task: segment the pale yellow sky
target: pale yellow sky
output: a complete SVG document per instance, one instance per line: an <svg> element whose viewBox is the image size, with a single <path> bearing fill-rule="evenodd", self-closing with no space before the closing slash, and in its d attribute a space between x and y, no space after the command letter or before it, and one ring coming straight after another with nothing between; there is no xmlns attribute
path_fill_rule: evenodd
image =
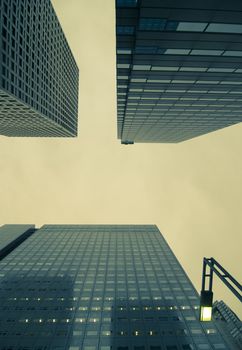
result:
<svg viewBox="0 0 242 350"><path fill-rule="evenodd" d="M242 191L241 187L242 171L242 128L241 124L175 145L165 144L136 144L132 146L122 146L116 137L115 54L115 12L113 0L52 0L54 6L80 70L79 125L79 135L77 139L15 138L0 137L0 224L11 223L34 223L40 226L45 223L86 224L157 224L198 290L201 286L202 256L213 256L240 281L242 273ZM224 299L242 318L242 310L235 298L219 280L215 278L215 299Z"/></svg>

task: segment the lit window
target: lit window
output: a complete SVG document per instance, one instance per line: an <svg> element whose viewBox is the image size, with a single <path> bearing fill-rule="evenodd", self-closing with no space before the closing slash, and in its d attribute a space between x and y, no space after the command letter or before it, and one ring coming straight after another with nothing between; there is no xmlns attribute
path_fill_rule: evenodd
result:
<svg viewBox="0 0 242 350"><path fill-rule="evenodd" d="M122 331L118 331L117 334L121 336L126 336L127 335L127 331L121 330Z"/></svg>
<svg viewBox="0 0 242 350"><path fill-rule="evenodd" d="M149 337L150 336L154 336L157 335L157 331L151 330L149 331L148 332Z"/></svg>
<svg viewBox="0 0 242 350"><path fill-rule="evenodd" d="M138 330L135 330L132 334L135 336L140 336L141 334L142 333Z"/></svg>
<svg viewBox="0 0 242 350"><path fill-rule="evenodd" d="M103 331L100 333L104 336L111 336L111 331Z"/></svg>
<svg viewBox="0 0 242 350"><path fill-rule="evenodd" d="M210 329L206 329L205 332L208 334L213 334L217 333L216 329L212 328L208 328Z"/></svg>
<svg viewBox="0 0 242 350"><path fill-rule="evenodd" d="M234 24L216 23L212 23L210 24L209 24L206 30L206 32L210 32L227 33L234 33L241 34L242 32L242 25L240 24Z"/></svg>
<svg viewBox="0 0 242 350"><path fill-rule="evenodd" d="M190 22L180 22L176 30L179 31L188 31L199 32L203 32L206 27L208 23Z"/></svg>

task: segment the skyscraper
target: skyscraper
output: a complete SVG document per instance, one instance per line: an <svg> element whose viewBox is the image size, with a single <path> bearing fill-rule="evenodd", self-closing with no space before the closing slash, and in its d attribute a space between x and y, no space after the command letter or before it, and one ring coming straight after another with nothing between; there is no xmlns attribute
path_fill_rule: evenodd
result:
<svg viewBox="0 0 242 350"><path fill-rule="evenodd" d="M242 92L242 21L241 16L242 2L235 0L206 0L200 1L182 0L116 0L117 78L118 138L125 144L135 142L153 142L176 143L186 140L241 122Z"/></svg>
<svg viewBox="0 0 242 350"><path fill-rule="evenodd" d="M0 262L0 307L1 311L0 334L0 350L6 349L65 350L110 350L184 350L229 349L214 322L200 323L198 319L199 297L192 284L156 226L147 225L44 225Z"/></svg>
<svg viewBox="0 0 242 350"><path fill-rule="evenodd" d="M0 134L8 136L27 136L70 137L77 135L78 93L78 86L79 74L77 65L68 44L50 0L39 1L35 0L0 0L0 31L1 35L0 44Z"/></svg>

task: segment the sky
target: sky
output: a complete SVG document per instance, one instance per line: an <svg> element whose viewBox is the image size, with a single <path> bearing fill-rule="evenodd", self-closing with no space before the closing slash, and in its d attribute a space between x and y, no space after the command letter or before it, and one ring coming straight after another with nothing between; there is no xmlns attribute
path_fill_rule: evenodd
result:
<svg viewBox="0 0 242 350"><path fill-rule="evenodd" d="M34 224L38 227L45 224L156 224L164 236L199 292L201 287L202 265L203 256L214 257L237 279L241 281L242 269L242 191L241 187L242 171L242 123L178 144L136 144L128 146L121 145L117 137L116 106L115 8L113 0L67 0L53 0L52 2L78 65L80 73L79 104L79 132L77 138L10 138L0 135L0 224ZM214 299L223 300L242 318L242 308L238 301L219 279L214 278Z"/></svg>

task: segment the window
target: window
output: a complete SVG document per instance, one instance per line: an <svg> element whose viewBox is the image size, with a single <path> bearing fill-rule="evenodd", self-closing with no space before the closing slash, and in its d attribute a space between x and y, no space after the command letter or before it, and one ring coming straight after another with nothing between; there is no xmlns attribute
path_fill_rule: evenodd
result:
<svg viewBox="0 0 242 350"><path fill-rule="evenodd" d="M224 344L220 343L216 343L218 344L213 344L214 348L217 349L225 349L226 348Z"/></svg>
<svg viewBox="0 0 242 350"><path fill-rule="evenodd" d="M213 32L224 33L228 33L241 34L242 32L242 25L240 24L234 24L216 23L212 23L210 24L209 24L206 30L206 32Z"/></svg>
<svg viewBox="0 0 242 350"><path fill-rule="evenodd" d="M151 68L153 69L151 70L158 71L178 71L179 67L161 67L155 66Z"/></svg>
<svg viewBox="0 0 242 350"><path fill-rule="evenodd" d="M192 84L196 82L193 80L172 80L172 83L179 83L177 84L181 83L186 84Z"/></svg>
<svg viewBox="0 0 242 350"><path fill-rule="evenodd" d="M151 65L133 65L133 70L150 70L151 69Z"/></svg>
<svg viewBox="0 0 242 350"><path fill-rule="evenodd" d="M135 50L137 52L135 53L142 54L156 54L158 52L159 48L155 46L137 46Z"/></svg>
<svg viewBox="0 0 242 350"><path fill-rule="evenodd" d="M200 329L191 329L191 333L194 334L202 334L202 330Z"/></svg>
<svg viewBox="0 0 242 350"><path fill-rule="evenodd" d="M196 83L199 84L218 84L219 82L220 81L205 80L197 80ZM194 299L195 298L196 300L196 297L189 296L188 298L190 299Z"/></svg>
<svg viewBox="0 0 242 350"><path fill-rule="evenodd" d="M130 49L117 49L117 54L131 54L132 52L132 50Z"/></svg>
<svg viewBox="0 0 242 350"><path fill-rule="evenodd" d="M208 69L205 67L182 67L181 66L180 71L192 71L196 72L196 71L200 72L204 72Z"/></svg>
<svg viewBox="0 0 242 350"><path fill-rule="evenodd" d="M139 28L140 30L157 31L163 31L165 27L167 21L165 19L153 18L141 18L139 24Z"/></svg>
<svg viewBox="0 0 242 350"><path fill-rule="evenodd" d="M208 23L190 22L180 22L176 30L179 31L188 31L199 32L203 32L206 27Z"/></svg>
<svg viewBox="0 0 242 350"><path fill-rule="evenodd" d="M136 330L132 332L132 335L135 336L140 336L141 335L141 331L137 330Z"/></svg>
<svg viewBox="0 0 242 350"><path fill-rule="evenodd" d="M158 334L157 331L153 330L150 330L150 332L149 330L147 334L150 336L154 336Z"/></svg>
<svg viewBox="0 0 242 350"><path fill-rule="evenodd" d="M194 348L192 344L183 344L182 347L183 350L193 350Z"/></svg>
<svg viewBox="0 0 242 350"><path fill-rule="evenodd" d="M219 56L224 52L221 50L200 50L194 49L193 51L192 49L190 54L193 55L206 55Z"/></svg>
<svg viewBox="0 0 242 350"><path fill-rule="evenodd" d="M210 329L206 329L205 332L208 334L213 334L217 333L216 329L212 328L208 328Z"/></svg>
<svg viewBox="0 0 242 350"><path fill-rule="evenodd" d="M191 50L189 49L166 49L164 53L167 54L184 55L188 55Z"/></svg>
<svg viewBox="0 0 242 350"><path fill-rule="evenodd" d="M148 79L147 82L150 83L170 83L171 81L172 80L167 80L155 79L157 80Z"/></svg>
<svg viewBox="0 0 242 350"><path fill-rule="evenodd" d="M126 336L127 335L127 331L123 330L121 330L117 332L117 335L122 336Z"/></svg>
<svg viewBox="0 0 242 350"><path fill-rule="evenodd" d="M121 63L117 64L117 68L121 68L125 69L126 68L130 68L130 64L119 64Z"/></svg>
<svg viewBox="0 0 242 350"><path fill-rule="evenodd" d="M223 73L232 72L234 71L234 68L210 68L209 67L208 72L220 72L222 73L225 72Z"/></svg>
<svg viewBox="0 0 242 350"><path fill-rule="evenodd" d="M117 35L130 35L134 34L134 27L132 26L117 26Z"/></svg>
<svg viewBox="0 0 242 350"><path fill-rule="evenodd" d="M87 336L97 336L98 334L98 332L96 331L87 331Z"/></svg>
<svg viewBox="0 0 242 350"><path fill-rule="evenodd" d="M117 0L117 7L136 7L137 5L137 0Z"/></svg>
<svg viewBox="0 0 242 350"><path fill-rule="evenodd" d="M224 56L233 56L237 57L238 55L238 57L242 56L242 51L225 51L223 55Z"/></svg>
<svg viewBox="0 0 242 350"><path fill-rule="evenodd" d="M130 80L132 81L130 82L136 82L137 83L142 82L146 82L146 79L140 78L134 78Z"/></svg>

